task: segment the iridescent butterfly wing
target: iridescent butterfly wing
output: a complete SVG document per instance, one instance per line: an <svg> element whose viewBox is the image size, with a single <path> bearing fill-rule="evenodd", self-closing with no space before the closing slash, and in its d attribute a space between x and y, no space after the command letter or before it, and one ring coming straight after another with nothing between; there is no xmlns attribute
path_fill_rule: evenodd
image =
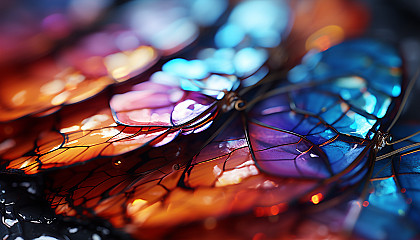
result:
<svg viewBox="0 0 420 240"><path fill-rule="evenodd" d="M89 3L83 2L72 2L68 1L54 2L41 0L35 3L27 1L10 2L6 3L0 7L2 18L0 24L3 33L0 39L1 44L0 49L1 56L0 61L1 66L9 66L24 61L30 61L38 58L51 51L63 40L75 34L82 29L91 27L100 21L101 15L112 7L114 1L105 1L90 5Z"/></svg>
<svg viewBox="0 0 420 240"><path fill-rule="evenodd" d="M134 119L148 121L148 125L138 126L126 126L115 123L112 113L108 106L107 98L97 98L82 105L84 111L80 111L80 104L65 109L58 114L51 116L52 120L63 119L59 123L50 125L46 123L46 128L27 134L22 134L12 138L8 138L3 141L2 156L3 171L22 171L28 174L33 174L46 169L72 165L101 156L114 156L138 149L144 146L164 144L172 140L183 128L178 126L191 120L191 115L188 106L197 106L190 103L195 100L200 103L200 112L207 110L209 103L214 104L214 99L201 95L197 96L192 93L185 93L179 89L175 99L162 98L159 91L167 89L161 88L156 93L148 82L141 86L148 85L148 91L141 92L156 101L144 102L142 106L149 106L138 113L127 116ZM178 103L185 102L188 96L188 103L178 115L171 116L170 114ZM210 118L214 107L203 117ZM197 126L190 124L191 128L200 126L204 122L197 122ZM172 121L181 121L177 126L172 125ZM158 110L152 110L155 106Z"/></svg>
<svg viewBox="0 0 420 240"><path fill-rule="evenodd" d="M35 133L29 137L24 136L19 139L15 138L10 140L3 150L3 159L2 166L7 171L22 170L29 175L49 168L65 166L83 162L101 156L115 156L147 146L159 146L168 143L181 133L186 134L199 132L207 129L219 111L227 111L231 109L235 96L229 93L237 89L239 85L252 85L266 75L268 70L264 65L268 56L266 49L246 47L251 45L242 43L246 45L233 49L219 49L203 48L197 53L198 59L188 61L184 59L174 59L164 64L161 71L154 73L147 82L141 83L135 86L127 93L114 95L110 101L110 110L102 103L83 104L86 110L82 112L78 111L78 107L69 107L69 112L63 111L58 114L58 123L52 128L43 132ZM269 1L262 5L274 6L282 15L289 16L286 6ZM273 29L277 31L284 30L286 25L282 25Z"/></svg>
<svg viewBox="0 0 420 240"><path fill-rule="evenodd" d="M365 237L374 238L378 236L384 236L387 238L411 239L420 233L418 226L420 219L419 203L420 199L418 185L420 177L418 169L419 163L419 136L414 137L387 147L377 155L380 156L375 163L369 187L370 189L369 193L364 200L360 216L355 225L355 233ZM399 123L395 126L391 132L392 136L395 141L406 137L418 131L418 121L411 120ZM376 231L372 232L365 227L365 222L372 222Z"/></svg>
<svg viewBox="0 0 420 240"><path fill-rule="evenodd" d="M51 127L39 132L35 131L29 135L23 135L6 139L2 150L3 168L8 171L21 170L28 174L32 174L48 168L72 165L101 156L116 156L146 146L157 146L166 144L176 137L181 132L185 134L202 131L208 127L224 103L226 98L225 94L238 85L239 81L234 75L218 74L211 74L203 69L204 73L197 71L204 62L196 59L191 62L195 70L191 72L186 71L181 74L172 69L188 69L187 62L185 59L183 68L181 59L175 59L164 65L163 70L152 75L151 80L134 86L130 92L114 95L111 100L108 107L107 96L99 96L93 100L65 108L54 116L49 117L59 121ZM82 104L84 111L79 111ZM189 79L181 78L188 75ZM213 84L218 86L210 88Z"/></svg>
<svg viewBox="0 0 420 240"><path fill-rule="evenodd" d="M24 66L4 67L2 79L0 83L0 121L8 121L34 114L47 115L60 109L62 105L74 104L94 96L110 85L126 81L146 71L152 66L163 56L173 54L185 48L197 39L200 26L211 27L226 10L227 2L223 0L219 0L205 9L212 13L200 21L190 16L198 13L192 6L201 9L203 2L187 1L140 1L125 4L119 8L113 9L104 23L98 24L98 29L84 36L72 35L75 40L42 58L32 62L24 63ZM44 19L45 29L55 21L70 21L63 18L70 17L56 13ZM94 17L95 9L91 9L90 17ZM154 25L147 24L154 21Z"/></svg>
<svg viewBox="0 0 420 240"><path fill-rule="evenodd" d="M109 219L116 227L123 227L135 237L158 237L177 229L176 226L197 222L204 224L206 230L213 229L219 220L230 215L247 214L248 225L266 216L275 216L319 204L332 202L337 196L348 193L366 180L368 169L374 157L377 133L381 126L383 117L391 113L390 109L394 106L393 98L400 94L401 88L400 61L395 51L387 45L369 40L359 40L341 44L324 52L308 55L300 66L293 70L289 78L297 83L291 85L275 83L274 88L269 82L239 97L247 102L243 110L219 115L209 130L202 133L209 140L199 148L199 154L194 153L184 144L177 145L175 155L165 155L164 150L174 145L169 144L148 152L139 165L133 167L133 163L124 164L124 158L119 158L114 161L119 168L128 167L118 174L114 174L110 163L107 168L90 167L78 175L76 167L71 173L78 181L59 180L61 174L52 175L49 198L58 214L75 214L74 209L90 209L90 213ZM106 183L107 187L99 187L103 181L101 176L112 176ZM149 162L155 168L141 169L142 162ZM343 54L351 56L345 59L339 57ZM155 159L152 163L144 159ZM196 154L192 159L188 154Z"/></svg>

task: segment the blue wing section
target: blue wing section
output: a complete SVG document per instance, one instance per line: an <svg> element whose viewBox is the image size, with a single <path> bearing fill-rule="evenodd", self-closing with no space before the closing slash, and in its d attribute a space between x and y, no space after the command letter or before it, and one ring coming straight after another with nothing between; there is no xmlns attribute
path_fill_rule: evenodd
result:
<svg viewBox="0 0 420 240"><path fill-rule="evenodd" d="M372 239L382 238L383 239L413 239L416 235L420 234L420 199L420 166L419 168L420 154L418 146L417 148L410 148L400 153L385 159L376 162L373 171L370 187L371 189L369 194L366 198L367 206L363 208L359 219L356 225L356 232L367 238ZM402 124L397 126L392 130L393 138L398 139L407 136L418 130L418 124ZM385 154L397 149L416 143L420 142L420 137L416 136L408 140L394 145L385 149L379 155Z"/></svg>
<svg viewBox="0 0 420 240"><path fill-rule="evenodd" d="M163 65L162 70L153 77L154 81L170 83L180 86L182 89L190 91L199 91L205 94L213 96L220 99L224 96L223 91L231 91L236 89L240 83L239 79L244 81L243 85L248 86L254 84L263 78L267 73L267 68L263 66L267 61L269 57L269 48L277 47L281 42L283 37L287 35L291 20L291 15L289 6L287 1L271 0L248 0L240 3L233 9L226 24L222 25L214 35L214 43L204 44L197 51L185 57L194 60L188 60L181 58L172 59Z"/></svg>
<svg viewBox="0 0 420 240"><path fill-rule="evenodd" d="M315 113L319 113L330 124L336 124L342 133L360 137L370 137L374 136L369 133L380 118L384 117L391 103L392 98L400 95L402 82L401 71L402 60L395 49L391 46L377 41L365 39L346 41L323 52L310 52L303 58L302 63L291 70L288 75L289 81L294 83L331 81L331 84L323 84L319 88L327 92L323 97L316 93L310 93L300 97L299 102L311 102L306 106L305 110ZM347 105L337 104L336 98L344 99ZM332 111L322 111L330 107ZM354 113L347 112L350 108Z"/></svg>

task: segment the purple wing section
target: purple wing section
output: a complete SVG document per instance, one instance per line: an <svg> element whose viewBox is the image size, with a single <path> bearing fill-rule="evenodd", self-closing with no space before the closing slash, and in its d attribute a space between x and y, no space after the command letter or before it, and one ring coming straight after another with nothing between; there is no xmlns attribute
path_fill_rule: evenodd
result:
<svg viewBox="0 0 420 240"><path fill-rule="evenodd" d="M197 92L191 92L185 91L177 87L160 84L148 81L134 86L132 91L122 94L116 95L111 99L110 104L116 122L120 124L131 126L150 126L175 127L195 121L195 118L199 118L198 121L202 120L203 117L207 117L215 111L216 101L215 99Z"/></svg>
<svg viewBox="0 0 420 240"><path fill-rule="evenodd" d="M285 173L280 170L285 170L287 165L285 161L276 158L277 155L289 154L286 149L295 153L301 152L301 155L291 158L288 164L304 175L310 177L317 177L307 169L307 164L314 163L311 167L315 166L317 162L324 162L324 166L328 166L327 171L319 169L323 174L317 176L319 177L331 176L337 174L344 174L351 178L355 177L361 171L365 172L369 141L362 138L351 137L341 131L352 129L360 130L365 133L370 130L371 124L362 129L358 127L368 121L361 113L356 111L344 100L339 97L325 91L324 88L303 89L283 94L274 95L256 104L250 112L250 118L252 123L249 128L252 134L249 138L251 142L258 138L267 142L260 146L258 141L256 144L255 157L261 170L274 175L281 175ZM295 141L295 145L281 145L284 138L291 139L290 143ZM259 161L260 156L264 156L263 159L272 159L269 161ZM268 139L266 135L275 136L275 140ZM254 130L251 125L256 124L260 126ZM260 149L268 149L260 153ZM351 167L352 171L348 172ZM291 165L292 161L295 165Z"/></svg>
<svg viewBox="0 0 420 240"><path fill-rule="evenodd" d="M319 178L325 178L332 175L331 171L327 168L328 160L327 156L319 147L303 137L289 132L258 123L252 122L249 125L249 137L256 163L261 170L272 175L284 177Z"/></svg>
<svg viewBox="0 0 420 240"><path fill-rule="evenodd" d="M210 117L209 116L214 110L216 104L215 100L197 92L188 92L187 95L186 100L178 103L174 108L172 114L172 121L175 126L182 125L194 120L195 118L199 118L198 121L202 118Z"/></svg>
<svg viewBox="0 0 420 240"><path fill-rule="evenodd" d="M230 194L220 199L229 198L232 193L236 196L243 194L248 197L247 200L235 206L231 205L230 211L241 211L241 205L246 206L245 210L251 206L264 206L273 204L277 204L303 198L307 192L315 188L319 180L313 178L309 179L297 173L296 166L285 166L282 170L285 176L287 175L292 177L273 177L265 173L255 164L261 164L255 162L251 153L251 149L244 131L241 127L243 124L239 118L229 123L227 127L210 143L201 150L194 158L185 173L185 177L182 182L189 188L192 188L198 191L203 190L217 192L221 191L225 194ZM326 166L317 166L312 170L307 170L318 176L327 175ZM286 161L288 156L297 156L301 155L297 152L282 156L277 155L278 158L282 158ZM296 139L283 140L288 143ZM321 165L324 163L320 162L313 165ZM258 157L262 157L261 153Z"/></svg>

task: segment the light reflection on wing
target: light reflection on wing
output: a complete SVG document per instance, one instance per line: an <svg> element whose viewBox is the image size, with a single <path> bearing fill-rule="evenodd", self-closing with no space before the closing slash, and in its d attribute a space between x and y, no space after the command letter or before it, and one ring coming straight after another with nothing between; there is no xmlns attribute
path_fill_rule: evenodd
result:
<svg viewBox="0 0 420 240"><path fill-rule="evenodd" d="M253 224L262 219L272 223L279 232L271 234L276 237L288 229L308 231L305 227L299 227L300 216L309 216L313 219L303 221L310 229L319 228L313 238L330 236L328 230L320 230L319 223L324 213L315 216L310 212L313 205L329 206L340 200L347 202L355 199L353 192L366 178L372 160L376 134L381 127L383 116L390 116L391 99L401 93L400 59L393 51L365 41L330 47L343 38L343 28L335 25L325 27L308 38L306 46L314 47L327 52L306 55L302 64L292 70L289 79L295 82L318 82L309 87L271 95L234 95L232 99L246 100L241 110L225 97L241 90L243 86L251 86L267 73L268 50L258 48L277 46L288 25L289 13L286 6L278 8L283 2L265 1L249 1L234 10L228 20L229 24L216 34L216 46L237 48L205 49L191 60L175 59L164 64L161 72L155 73L150 81L134 86L132 91L113 96L109 108L106 104L80 110L62 111L48 118L53 122L27 136L2 128L7 134L0 144L1 163L4 171L13 172L37 173L51 168L68 167L48 174L48 199L57 213L77 217L102 217L136 237L156 237L179 236L179 226L194 228L202 224L205 230L211 230L221 223L237 221L254 230L247 230L247 236L262 237ZM46 100L57 107L19 112L14 117L39 112L38 116L44 116L69 103L74 103L94 95L113 82L120 82L139 74L153 64L160 54L169 55L188 45L197 37L198 28L194 20L183 16L190 6L184 6L183 11L175 11L172 5L178 6L175 1L153 3L145 1L140 3L130 23L133 31L102 32L79 45L80 51L70 48L63 60L83 73L105 76L105 83L86 87L93 91L71 96L60 81L53 81L37 89L58 95ZM109 41L118 48L144 41L148 44L134 49L120 49L95 55L97 49L88 47L108 39L118 38L120 42ZM33 101L25 98L26 92L17 92L10 100L17 105ZM156 22L163 25L162 31L142 25L148 17L156 17ZM206 25L216 21L226 6L218 0L219 7ZM267 21L272 24L255 24L253 29L247 22L249 16ZM224 33L236 30L233 42L226 43ZM243 85L239 81L257 76L257 80ZM174 139L180 134L198 133L210 127L209 131ZM132 152L146 146L158 147L147 151ZM72 75L69 79L76 85L82 81ZM336 224L343 225L343 216L339 215ZM402 177L401 184L414 185ZM228 113L218 117L223 106ZM259 100L255 105L248 105L255 97ZM345 59L338 59L341 54L350 56ZM272 85L275 91L284 86ZM232 120L230 114L242 116ZM154 8L162 12L149 11Z"/></svg>
<svg viewBox="0 0 420 240"><path fill-rule="evenodd" d="M162 55L166 56L177 52L186 47L198 37L199 25L210 26L223 14L227 6L227 1L219 0L214 4L207 6L207 10L212 13L207 15L207 21L203 22L188 16L188 12L196 12L204 3L197 1L135 1L113 11L113 16L99 25L97 30L84 36L73 36L76 40L54 52L31 63L11 69L5 67L0 85L0 121L9 121L29 115L37 114L41 116L47 115L59 110L61 106L76 103L94 96L110 85L123 82L144 72L157 62ZM151 21L157 23L153 25L147 24ZM95 9L90 10L95 14Z"/></svg>
<svg viewBox="0 0 420 240"><path fill-rule="evenodd" d="M191 135L145 153L139 161L131 161L131 157L118 158L100 167L96 161L88 163L80 173L75 173L79 168L61 170L81 180L70 181L60 178L60 173L52 174L49 198L58 214L82 214L86 211L110 220L117 227L123 227L135 237L163 236L179 225L218 221L225 217L245 214L251 222L262 217L282 215L292 211L304 211L314 205L334 205L337 199L355 200L354 192L367 178L368 170L373 159L373 148L375 143L372 137L382 122L379 111L368 112L372 109L353 105L352 100L343 98L340 94L346 91L355 97L370 92L374 98L376 93L369 79L351 84L343 83L341 76L323 81L314 81L314 85L285 92L280 91L285 84L277 83L253 105L241 112L231 112L217 117L210 129L202 134ZM215 130L217 135L203 146L196 139L207 139ZM386 101L377 101L374 109L388 108ZM340 216L341 221L350 211L347 205ZM253 93L242 96L246 101ZM108 175L108 181L99 181ZM142 85L138 85L138 90L142 90ZM190 146L191 142L199 146ZM359 126L365 124L367 129ZM154 231L160 229L159 234Z"/></svg>
<svg viewBox="0 0 420 240"><path fill-rule="evenodd" d="M68 117L57 126L50 125L46 124L46 128L39 131L35 131L30 134L23 134L3 140L2 162L3 168L7 171L22 170L28 174L33 174L46 169L71 165L76 163L80 163L101 156L113 156L137 149L143 146L168 141L176 136L179 130L172 131L166 127L136 127L118 126L114 121L110 110L106 105L107 101L102 101L103 105L98 99L89 104L84 104L85 111L79 112L79 105L69 109L63 114ZM51 116L51 118L59 119L60 115ZM12 144L3 144L8 142ZM53 130L56 128L60 130Z"/></svg>
<svg viewBox="0 0 420 240"><path fill-rule="evenodd" d="M178 87L161 84L148 81L134 86L132 91L122 94L113 96L110 102L110 106L112 110L117 123L129 126L156 126L177 127L192 121L197 121L196 118L204 118L209 114L214 114L218 111L215 109L217 100L213 98L197 92L184 91ZM204 116L200 115L207 112Z"/></svg>
<svg viewBox="0 0 420 240"><path fill-rule="evenodd" d="M385 237L390 238L410 239L418 235L420 232L418 225L420 221L420 208L419 210L420 198L418 184L420 178L420 174L418 164L420 155L418 147L414 147L392 156L375 162L371 181L369 186L371 189L365 200L360 216L357 220L355 228L355 232L360 235L366 237L372 237L372 233L366 227L366 222L374 222L375 228L380 230ZM391 131L393 138L397 140L407 136L418 130L418 121L403 121L396 125ZM377 155L381 155L419 142L420 138L416 136L410 139L386 148ZM380 220L377 216L381 216Z"/></svg>
<svg viewBox="0 0 420 240"><path fill-rule="evenodd" d="M149 46L143 46L133 49L122 51L111 45L112 46L103 46L108 51L103 51L99 53L88 51L86 46L73 49L68 52L62 51L58 57L50 56L45 57L30 65L25 67L24 72L20 66L15 69L7 69L3 74L1 85L1 91L0 121L8 121L28 115L39 113L46 115L51 113L50 109L58 110L60 106L76 103L94 96L105 89L109 85L127 80L145 71L157 61L158 57L156 50ZM112 35L110 41L115 41L115 37Z"/></svg>

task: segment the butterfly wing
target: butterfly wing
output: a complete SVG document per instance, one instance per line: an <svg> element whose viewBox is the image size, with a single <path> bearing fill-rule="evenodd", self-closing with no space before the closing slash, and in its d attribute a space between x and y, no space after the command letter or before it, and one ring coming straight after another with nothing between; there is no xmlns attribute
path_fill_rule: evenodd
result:
<svg viewBox="0 0 420 240"><path fill-rule="evenodd" d="M227 93L236 89L241 84L238 79L247 80L250 85L264 77L268 69L264 65L268 57L266 49L246 47L253 45L247 43L238 50L228 49L202 49L197 55L199 59L189 61L184 59L174 59L164 64L162 70L152 75L150 81L134 86L131 91L113 96L110 103L114 123L110 117L109 110L97 108L84 118L79 114L73 116L73 125L59 124L55 126L55 130L33 135L27 141L19 138L19 151L11 150L15 144L6 146L3 165L7 171L17 169L22 170L26 173L34 173L47 168L66 166L102 156L115 156L145 146L159 146L168 143L180 133L186 134L203 131L209 127L222 105L225 111L232 109L232 103L220 103ZM72 49L65 51L64 62L79 66L81 71L93 75L103 74L111 76L118 82L137 74L137 70L145 69L158 57L153 47L141 46L137 49L113 53L113 49L119 48L116 39L131 32L120 33L119 28L88 37L76 46L83 50ZM95 59L95 48L90 48L96 41L108 43L109 47L100 51L101 59L99 65L85 62ZM156 9L154 3L137 3L144 7L134 6L128 12L139 11L138 18L148 14L145 9ZM274 4L276 11L286 11L286 7L269 1L265 3L252 3L257 5ZM147 32L143 27L135 25L135 29L145 34ZM231 67L221 67L220 58ZM171 11L174 2L169 2L166 10ZM282 24L278 29L283 34L286 25ZM75 87L85 97L83 89ZM60 98L64 102L77 102ZM128 63L133 61L141 67ZM96 90L87 86L92 92ZM220 12L214 16L220 16ZM83 97L77 97L80 101ZM166 32L171 30L161 30Z"/></svg>
<svg viewBox="0 0 420 240"><path fill-rule="evenodd" d="M219 116L219 123L210 128L216 132L204 146L196 148L200 151L193 158L184 153L189 145L179 144L176 153L166 155L158 148L146 153L149 154L157 152L158 158L144 157L153 160L154 169L141 170L142 160L134 167L130 162L120 176L96 166L92 167L80 178L84 181L67 181L63 183L53 175L53 186L50 196L58 213L72 212L67 208L76 209L80 206L84 209L93 209L93 213L108 219L119 227L125 225L127 230L136 236L144 236L148 234L156 234L155 230L160 228L161 234L180 224L244 213L256 210L259 216L276 215L296 206L308 206L329 200L352 189L365 179L371 158L369 157L375 143L371 138L381 122L381 112L373 110L369 113L365 105L354 103L355 99L361 99L368 94L376 96L375 87L370 86L371 79L362 79L364 88L357 82L352 84L339 76L326 80L317 80L308 85L288 91L282 91L285 86L281 84L272 91L262 95L257 103L242 112ZM368 109L389 109L388 101L378 101ZM97 176L115 176L105 183L108 187L100 187L103 181L95 180ZM338 89L349 92L353 97L345 100ZM163 149L173 147L172 143L161 147ZM213 131L205 131L202 136L207 136ZM118 160L122 168L125 160ZM380 93L391 99L390 94ZM61 192L56 190L65 185ZM80 193L76 197L74 190Z"/></svg>
<svg viewBox="0 0 420 240"><path fill-rule="evenodd" d="M110 109L108 106L107 97L103 96L102 100L97 100L83 103L84 111L80 111L80 106L76 105L65 109L51 118L56 120L63 119L56 124L51 125L42 131L35 131L28 135L24 134L4 139L3 142L5 146L2 150L2 160L3 169L7 171L22 170L28 174L33 174L46 169L61 167L83 162L101 156L115 156L147 146L160 146L172 141L178 134L183 133L199 132L207 128L211 123L218 111L218 101L214 98L198 92L185 91L177 87L151 82L145 82L133 87L133 91L114 96L110 102Z"/></svg>
<svg viewBox="0 0 420 240"><path fill-rule="evenodd" d="M23 171L28 174L33 174L46 169L61 167L83 162L101 156L113 156L128 152L146 145L151 145L171 140L179 133L179 130L172 130L166 126L144 127L133 127L117 125L114 120L111 111L108 106L107 97L101 100L97 98L95 101L85 102L83 105L84 111L80 112L80 106L76 105L59 113L68 116L57 124L53 124L56 120L61 119L61 115L57 114L51 117L52 123L46 123L44 128L29 134L24 133L13 137L8 138L3 141L4 146L2 149L2 166L4 171Z"/></svg>
<svg viewBox="0 0 420 240"><path fill-rule="evenodd" d="M418 151L418 147L411 147L406 150L381 160L375 162L375 165L370 183L371 190L365 200L363 209L355 227L355 232L363 236L370 237L376 237L378 233L368 231L363 224L381 216L380 220L375 221L374 227L385 236L390 238L397 237L403 239L409 239L419 234L418 224L420 220L420 210L418 207L420 196L418 192L418 183L419 178L418 165L419 156ZM399 139L407 136L418 130L418 123L412 123L403 122L394 127L391 132L394 139ZM419 137L416 136L410 139L386 148L379 155L389 153L394 150L404 148L417 143L420 141Z"/></svg>
<svg viewBox="0 0 420 240"><path fill-rule="evenodd" d="M73 49L60 51L57 57L49 55L25 67L23 72L21 66L11 69L5 71L1 84L1 91L2 95L0 111L1 115L0 121L7 121L33 114L43 115L47 115L59 110L61 106L80 102L96 95L110 85L118 82L122 82L135 76L140 74L152 66L159 57L155 49L149 46L141 45L134 49L123 51L119 50L115 45L116 37L110 34L108 41L114 43L103 46L103 51L99 53L95 52L90 53L86 48L91 50L91 44L87 46L78 46ZM94 42L95 39L86 38Z"/></svg>
<svg viewBox="0 0 420 240"><path fill-rule="evenodd" d="M202 94L198 92L185 91L175 86L170 86L152 82L144 82L133 87L133 91L118 95L116 95L111 99L110 104L115 119L118 124L130 126L155 126L178 127L195 120L195 118L199 118L196 122L209 115L215 114L216 108L216 99Z"/></svg>
<svg viewBox="0 0 420 240"><path fill-rule="evenodd" d="M223 14L227 6L226 1L219 0L206 8L213 16L208 15L206 23L187 16L189 12L196 14L197 9L193 9L189 1L139 1L135 3L128 3L119 9L113 10L113 17L98 25L98 30L78 39L68 46L61 48L55 52L24 66L18 66L14 69L4 69L4 75L0 84L0 121L9 121L29 115L37 114L41 116L50 114L60 109L64 105L73 104L94 96L110 85L120 83L139 75L147 70L156 63L161 56L167 56L175 53L186 47L198 37L200 25L210 27ZM156 24L152 26L144 23L154 21ZM195 7L201 7L199 3Z"/></svg>

